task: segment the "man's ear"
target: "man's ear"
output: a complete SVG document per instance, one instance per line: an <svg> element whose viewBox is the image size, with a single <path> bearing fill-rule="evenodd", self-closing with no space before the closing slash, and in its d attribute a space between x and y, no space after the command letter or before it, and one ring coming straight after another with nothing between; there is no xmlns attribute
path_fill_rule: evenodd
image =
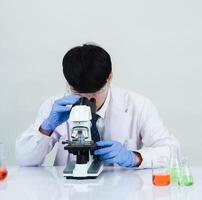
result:
<svg viewBox="0 0 202 200"><path fill-rule="evenodd" d="M111 84L113 77L113 73L111 72L108 78L109 85L110 84Z"/></svg>

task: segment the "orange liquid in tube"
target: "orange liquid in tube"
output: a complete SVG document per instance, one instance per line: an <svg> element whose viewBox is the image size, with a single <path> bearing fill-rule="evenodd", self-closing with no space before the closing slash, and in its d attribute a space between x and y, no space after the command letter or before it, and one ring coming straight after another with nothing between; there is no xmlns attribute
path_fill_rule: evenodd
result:
<svg viewBox="0 0 202 200"><path fill-rule="evenodd" d="M166 186L170 184L170 175L168 174L154 174L152 177L153 184L157 186Z"/></svg>
<svg viewBox="0 0 202 200"><path fill-rule="evenodd" d="M8 173L6 169L4 169L0 168L0 181L4 180L7 176Z"/></svg>

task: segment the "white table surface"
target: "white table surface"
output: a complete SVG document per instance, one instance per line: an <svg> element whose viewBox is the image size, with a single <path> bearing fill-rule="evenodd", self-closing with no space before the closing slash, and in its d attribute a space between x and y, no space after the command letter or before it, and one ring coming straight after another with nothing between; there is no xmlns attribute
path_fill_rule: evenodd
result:
<svg viewBox="0 0 202 200"><path fill-rule="evenodd" d="M178 200L198 200L202 199L202 167L192 167L192 172L194 179L194 186L182 187L172 185L164 187L157 187L152 185L151 178L151 170L141 170L125 169L117 167L106 167L100 176L96 179L75 180L65 179L62 174L63 168L65 167L32 167L30 168L8 167L8 177L4 181L0 181L0 200L53 200L106 200L110 199L123 200L146 200L161 199L165 200L169 199Z"/></svg>

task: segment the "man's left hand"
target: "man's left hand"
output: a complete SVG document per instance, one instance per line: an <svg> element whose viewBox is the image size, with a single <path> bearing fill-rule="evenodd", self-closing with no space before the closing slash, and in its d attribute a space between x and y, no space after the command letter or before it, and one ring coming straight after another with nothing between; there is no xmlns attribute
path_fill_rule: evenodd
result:
<svg viewBox="0 0 202 200"><path fill-rule="evenodd" d="M134 167L136 163L135 162L135 156L136 156L133 152L126 149L120 142L108 140L104 140L97 142L96 145L102 148L95 151L94 154L99 156L99 159L105 163L116 163L124 167Z"/></svg>

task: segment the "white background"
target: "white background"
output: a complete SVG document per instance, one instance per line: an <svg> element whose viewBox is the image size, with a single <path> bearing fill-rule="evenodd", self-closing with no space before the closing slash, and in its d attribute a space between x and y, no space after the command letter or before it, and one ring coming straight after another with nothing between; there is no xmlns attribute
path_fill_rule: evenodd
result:
<svg viewBox="0 0 202 200"><path fill-rule="evenodd" d="M151 98L158 109L167 127L180 141L183 153L189 157L192 165L201 165L202 139L202 129L201 125L202 113L202 94L201 90L202 80L202 3L198 0L171 0L167 1L161 0L122 1L114 0L91 1L85 0L75 1L61 0L0 0L0 122L0 141L4 143L6 147L8 165L15 165L14 148L16 137L24 131L33 121L42 102L49 97L64 91L65 87L65 80L62 73L62 59L67 50L75 46L88 42L96 42L109 52L112 58L114 77L114 83L122 87L131 89ZM55 151L53 151L45 163L52 164Z"/></svg>

